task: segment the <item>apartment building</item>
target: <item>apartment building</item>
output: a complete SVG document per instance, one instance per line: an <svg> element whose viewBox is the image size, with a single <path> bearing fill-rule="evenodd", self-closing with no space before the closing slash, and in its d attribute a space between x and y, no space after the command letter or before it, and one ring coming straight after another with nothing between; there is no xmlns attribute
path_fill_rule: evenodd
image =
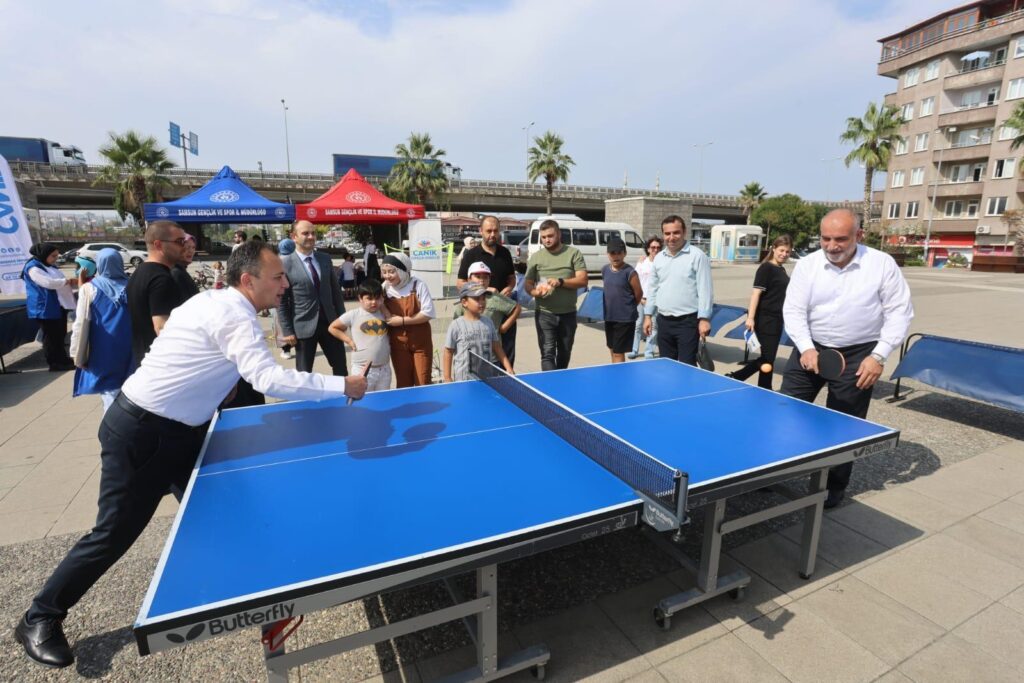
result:
<svg viewBox="0 0 1024 683"><path fill-rule="evenodd" d="M1024 182L1017 171L1024 147L1011 151L1011 142L1020 132L1003 124L1024 98L1024 1L978 1L935 16L883 40L878 74L897 80L897 91L885 96L885 103L900 108L905 122L889 165L882 203L882 220L890 241L905 245L908 249L923 248L927 236L930 262L939 263L956 253L971 261L975 254L1012 253L1012 236L1001 216L1006 210L1023 208Z"/></svg>

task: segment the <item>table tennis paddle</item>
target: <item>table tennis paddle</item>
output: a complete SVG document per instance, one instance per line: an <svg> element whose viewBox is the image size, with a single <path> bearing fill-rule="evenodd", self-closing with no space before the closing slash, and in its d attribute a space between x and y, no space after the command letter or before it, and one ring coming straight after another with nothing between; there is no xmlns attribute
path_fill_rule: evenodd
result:
<svg viewBox="0 0 1024 683"><path fill-rule="evenodd" d="M817 363L819 376L829 381L835 381L839 379L845 370L846 364L844 356L839 351L832 349L823 349L819 351Z"/></svg>
<svg viewBox="0 0 1024 683"><path fill-rule="evenodd" d="M368 361L362 373L363 378L368 377L369 372L372 366L373 365ZM351 397L349 397L346 404L348 406L350 406L354 403L355 399Z"/></svg>

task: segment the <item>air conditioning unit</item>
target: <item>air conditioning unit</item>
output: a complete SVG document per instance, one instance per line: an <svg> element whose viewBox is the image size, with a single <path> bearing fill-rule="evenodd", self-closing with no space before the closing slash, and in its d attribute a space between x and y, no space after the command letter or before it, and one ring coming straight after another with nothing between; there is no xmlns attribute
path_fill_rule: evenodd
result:
<svg viewBox="0 0 1024 683"><path fill-rule="evenodd" d="M976 234L983 235L990 234L990 226L986 225L979 225L976 229Z"/></svg>

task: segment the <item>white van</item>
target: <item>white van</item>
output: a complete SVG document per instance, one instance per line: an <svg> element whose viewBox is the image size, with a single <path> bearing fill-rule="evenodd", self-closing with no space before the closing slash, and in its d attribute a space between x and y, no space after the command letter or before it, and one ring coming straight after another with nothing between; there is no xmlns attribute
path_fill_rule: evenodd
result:
<svg viewBox="0 0 1024 683"><path fill-rule="evenodd" d="M634 266L644 254L644 242L640 234L629 225L624 223L610 223L591 221L554 219L560 226L562 243L579 249L584 258L588 272L599 272L608 263L607 252L607 242L613 236L619 237L626 244L626 262ZM531 224L528 251L531 256L542 247L539 236L539 227L547 218L542 217Z"/></svg>

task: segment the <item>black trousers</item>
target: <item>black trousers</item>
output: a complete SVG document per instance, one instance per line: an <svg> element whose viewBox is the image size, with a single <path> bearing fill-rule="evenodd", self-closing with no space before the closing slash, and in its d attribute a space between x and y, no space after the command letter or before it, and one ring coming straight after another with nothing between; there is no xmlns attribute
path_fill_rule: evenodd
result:
<svg viewBox="0 0 1024 683"><path fill-rule="evenodd" d="M295 348L295 367L297 371L312 372L316 351L318 345L322 348L335 376L347 376L347 368L345 351L343 343L328 332L328 325L330 321L326 321L322 313L319 317L316 332L312 337L304 339L298 339Z"/></svg>
<svg viewBox="0 0 1024 683"><path fill-rule="evenodd" d="M67 312L62 310L60 317L55 319L39 319L42 336L42 341L44 357L50 368L71 364L72 360L69 356L64 344L67 333Z"/></svg>
<svg viewBox="0 0 1024 683"><path fill-rule="evenodd" d="M866 418L872 394L872 389L861 390L856 387L857 378L856 373L860 364L871 353L877 342L869 342L835 349L843 354L846 364L845 372L838 380L830 382L811 371L804 370L800 364L800 353L798 349L794 349L784 371L781 393L810 402L814 401L823 386L828 385L826 407L862 419ZM828 491L844 491L850 480L853 462L833 467L830 471L827 484ZM827 348L815 343L815 347L820 350Z"/></svg>
<svg viewBox="0 0 1024 683"><path fill-rule="evenodd" d="M108 569L129 549L149 522L162 498L173 485L184 491L202 444L207 425L192 427L153 415L133 405L120 393L104 416L99 429L101 448L101 477L97 519L94 528L79 540L57 567L33 601L28 613L29 622L44 618L63 618L67 613Z"/></svg>
<svg viewBox="0 0 1024 683"><path fill-rule="evenodd" d="M558 314L538 310L535 314L535 322L541 357L542 371L568 368L577 327L577 312Z"/></svg>
<svg viewBox="0 0 1024 683"><path fill-rule="evenodd" d="M508 358L510 363L514 368L516 339L517 333L517 325L514 324L505 332L501 334L501 342L503 350Z"/></svg>
<svg viewBox="0 0 1024 683"><path fill-rule="evenodd" d="M758 386L772 391L773 371L765 373L759 370L764 363L774 364L776 358L781 337L782 328L781 323L778 327L762 328L755 324L755 331L761 346L761 352L759 357L748 362L739 369L733 372L732 376L736 379L743 381L758 372Z"/></svg>
<svg viewBox="0 0 1024 683"><path fill-rule="evenodd" d="M657 313L658 343L659 354L663 358L668 358L692 365L696 365L696 357L699 339L698 328L698 319L696 313L680 316L668 316Z"/></svg>

